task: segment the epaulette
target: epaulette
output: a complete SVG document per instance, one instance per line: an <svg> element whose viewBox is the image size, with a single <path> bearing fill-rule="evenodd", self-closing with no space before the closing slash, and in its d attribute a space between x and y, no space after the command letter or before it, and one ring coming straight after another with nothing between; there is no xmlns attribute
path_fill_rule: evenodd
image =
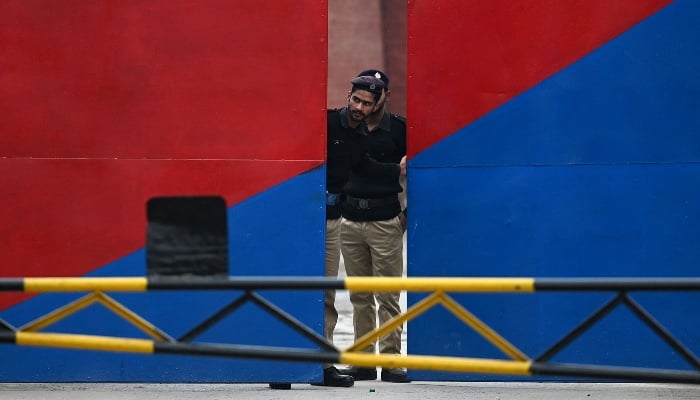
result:
<svg viewBox="0 0 700 400"><path fill-rule="evenodd" d="M391 117L399 121L405 125L406 123L406 117L402 116L397 114L391 113Z"/></svg>

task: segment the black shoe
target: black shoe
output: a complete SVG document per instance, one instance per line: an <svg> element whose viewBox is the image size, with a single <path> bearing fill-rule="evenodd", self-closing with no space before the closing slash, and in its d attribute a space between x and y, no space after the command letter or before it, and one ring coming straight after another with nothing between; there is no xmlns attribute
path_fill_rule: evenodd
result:
<svg viewBox="0 0 700 400"><path fill-rule="evenodd" d="M340 374L338 370L334 367L329 367L324 369L323 374L323 382L312 382L311 385L318 386L341 387L352 387L354 384L354 380L352 376L348 375Z"/></svg>
<svg viewBox="0 0 700 400"><path fill-rule="evenodd" d="M290 390L291 388L291 383L269 383L269 387L272 389L279 390Z"/></svg>
<svg viewBox="0 0 700 400"><path fill-rule="evenodd" d="M381 380L386 382L401 383L407 383L411 382L407 376L407 372L403 370L399 369L382 369L381 376Z"/></svg>
<svg viewBox="0 0 700 400"><path fill-rule="evenodd" d="M377 372L375 368L362 368L353 366L348 368L340 370L340 373L352 376L356 381L365 380L377 380Z"/></svg>

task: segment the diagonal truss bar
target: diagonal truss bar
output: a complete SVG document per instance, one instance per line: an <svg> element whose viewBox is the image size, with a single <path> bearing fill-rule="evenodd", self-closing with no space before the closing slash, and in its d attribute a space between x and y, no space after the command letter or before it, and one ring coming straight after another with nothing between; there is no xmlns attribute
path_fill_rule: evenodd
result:
<svg viewBox="0 0 700 400"><path fill-rule="evenodd" d="M284 323L322 347L326 351L338 352L338 349L327 341L324 337L319 335L314 331L310 329L287 313L273 304L251 291L246 291L245 293L224 307L202 323L185 334L179 340L183 342L190 342L197 337L235 311L250 300L272 315Z"/></svg>
<svg viewBox="0 0 700 400"><path fill-rule="evenodd" d="M229 315L235 311L249 300L245 293L233 301L225 306L210 317L183 335L179 340L183 342L191 342L191 341L205 332Z"/></svg>
<svg viewBox="0 0 700 400"><path fill-rule="evenodd" d="M96 300L101 304L123 319L130 323L156 340L167 341L171 342L175 340L167 334L145 319L104 293L97 291L95 295Z"/></svg>
<svg viewBox="0 0 700 400"><path fill-rule="evenodd" d="M518 349L477 317L463 307L442 291L437 291L414 305L404 313L391 319L357 340L352 346L348 347L345 351L350 352L357 351L366 347L375 341L389 333L405 322L410 320L422 314L426 311L438 304L442 304L445 308L480 335L495 346L505 354L515 360L522 361L529 360L528 356Z"/></svg>
<svg viewBox="0 0 700 400"><path fill-rule="evenodd" d="M5 321L1 318L0 319L0 331L9 331L13 332L17 329Z"/></svg>
<svg viewBox="0 0 700 400"><path fill-rule="evenodd" d="M96 303L100 304L124 320L148 335L158 340L174 341L175 340L140 316L110 297L100 291L95 291L84 296L68 304L38 318L22 326L17 330L25 332L37 332L50 326Z"/></svg>
<svg viewBox="0 0 700 400"><path fill-rule="evenodd" d="M628 296L624 296L624 302L640 319L673 348L695 368L695 369L700 370L700 360L685 346L666 329L647 311L638 303Z"/></svg>
<svg viewBox="0 0 700 400"><path fill-rule="evenodd" d="M449 296L443 293L441 296L442 304L456 316L480 335L508 356L515 360L522 361L530 360L528 356L513 345L477 317L462 306Z"/></svg>
<svg viewBox="0 0 700 400"><path fill-rule="evenodd" d="M252 301L290 327L323 348L323 349L328 351L339 352L337 348L326 340L326 338L320 335L286 312L267 300L253 292L248 292L247 294L251 301Z"/></svg>
<svg viewBox="0 0 700 400"><path fill-rule="evenodd" d="M42 316L18 328L20 331L31 332L39 331L85 308L91 305L97 301L95 293L94 292L83 296L68 304Z"/></svg>
<svg viewBox="0 0 700 400"><path fill-rule="evenodd" d="M534 360L540 362L548 361L575 340L618 306L624 299L622 292L587 318L580 324L547 350L541 355Z"/></svg>
<svg viewBox="0 0 700 400"><path fill-rule="evenodd" d="M427 297L412 306L404 313L393 318L374 330L366 334L362 337L356 340L354 344L348 347L345 351L350 352L357 351L366 347L408 320L414 318L428 310L440 302L440 293L433 293Z"/></svg>

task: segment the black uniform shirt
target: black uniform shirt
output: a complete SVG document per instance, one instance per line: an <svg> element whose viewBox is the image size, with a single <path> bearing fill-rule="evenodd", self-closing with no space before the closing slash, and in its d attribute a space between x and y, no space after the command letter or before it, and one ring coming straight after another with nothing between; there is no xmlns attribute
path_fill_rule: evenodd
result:
<svg viewBox="0 0 700 400"><path fill-rule="evenodd" d="M350 170L354 170L364 175L386 177L390 180L398 180L400 170L398 163L379 163L368 156L368 137L366 124L362 123L356 128L350 127L347 121L347 108L340 109L329 109L327 117L327 145L326 188L327 192L333 194L342 194L349 177ZM326 205L326 219L335 219L341 217L340 203Z"/></svg>
<svg viewBox="0 0 700 400"><path fill-rule="evenodd" d="M406 152L406 123L404 118L397 115L386 112L378 126L366 136L366 147L370 157L379 162L398 165ZM366 169L351 168L347 182L342 191L353 197L370 199L389 198L403 191L397 175L378 174ZM343 204L342 213L345 218L355 221L375 221L393 218L402 210L398 200L394 203L383 205L368 209L358 209L348 204Z"/></svg>

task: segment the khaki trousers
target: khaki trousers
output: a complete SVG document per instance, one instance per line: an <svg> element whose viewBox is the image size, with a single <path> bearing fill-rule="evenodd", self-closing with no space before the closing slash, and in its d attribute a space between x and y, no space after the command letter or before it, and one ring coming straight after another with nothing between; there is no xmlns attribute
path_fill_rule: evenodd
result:
<svg viewBox="0 0 700 400"><path fill-rule="evenodd" d="M398 216L388 220L378 221L355 222L343 219L341 223L341 248L348 277L359 276L390 277L401 277L403 273L403 229ZM377 327L377 317L381 325L401 313L399 301L400 292L360 292L350 291L350 297L353 307L353 318L355 341ZM379 340L379 353L401 354L401 336L403 328L399 327ZM360 351L375 353L375 343Z"/></svg>
<svg viewBox="0 0 700 400"><path fill-rule="evenodd" d="M338 275L340 256L340 246L341 218L336 219L326 219L326 245L325 268L325 273L327 277L337 277ZM334 304L335 300L335 290L326 290L324 302L324 334L326 339L333 344L333 335L338 319L338 314Z"/></svg>

